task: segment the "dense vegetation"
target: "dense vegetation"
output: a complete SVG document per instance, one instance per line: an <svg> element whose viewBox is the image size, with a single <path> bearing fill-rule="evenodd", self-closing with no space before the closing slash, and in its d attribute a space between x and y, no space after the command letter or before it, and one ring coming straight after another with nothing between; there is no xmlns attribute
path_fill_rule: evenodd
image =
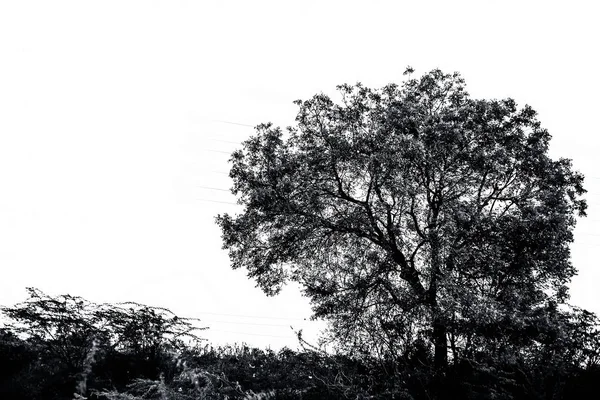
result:
<svg viewBox="0 0 600 400"><path fill-rule="evenodd" d="M552 160L548 154L550 136L529 106L519 108L514 100L472 100L460 75L435 70L423 76L377 90L357 86L340 85L341 104L322 94L298 103L297 125L285 131L266 123L232 155L231 179L242 213L217 217L233 268L244 268L266 294L275 295L288 280L299 283L312 304L315 317L326 320L330 327L323 337L333 350L329 354L302 341L303 351L267 351L242 347L213 348L200 341L197 321L178 317L164 309L134 304L100 305L67 295L53 298L31 288L28 301L2 310L7 322L0 332L1 379L0 394L8 399L268 399L564 399L592 397L600 377L600 325L595 314L568 305L568 284L577 271L569 258L576 218L585 216L583 178L566 159Z"/></svg>
<svg viewBox="0 0 600 400"><path fill-rule="evenodd" d="M434 70L418 78L409 78L405 83L372 90L359 84L339 86L341 101L336 102L322 93L298 104L296 124L285 131L266 123L232 157L233 192L244 209L240 214L217 217L233 268L244 268L266 294L273 295L289 280L300 283L316 314L332 323L332 335L350 351L363 351L387 359L401 358L418 340L427 343L434 355L436 371L442 375L449 364L472 361L478 352L511 354L536 337L537 326L544 325L547 314L568 299L568 284L575 271L569 257L576 217L585 215L583 176L572 169L570 159L553 160L547 155L551 136L540 124L532 107L518 107L513 99L491 100L470 98L462 76Z"/></svg>
<svg viewBox="0 0 600 400"><path fill-rule="evenodd" d="M163 309L133 304L121 305L98 305L73 296L51 297L30 288L30 298L25 302L2 310L5 317L4 327L0 331L0 393L2 399L53 400L82 399L330 399L429 399L434 398L489 399L537 399L584 398L594 390L600 377L600 346L597 321L593 315L577 309L540 328L545 338L543 345L532 343L524 347L517 357L513 354L498 355L480 354L472 360L451 365L442 379L434 373L434 360L425 343L418 343L399 360L384 360L364 354L328 354L306 345L303 351L282 350L278 352L238 346L214 348L198 339L193 320L178 317Z"/></svg>

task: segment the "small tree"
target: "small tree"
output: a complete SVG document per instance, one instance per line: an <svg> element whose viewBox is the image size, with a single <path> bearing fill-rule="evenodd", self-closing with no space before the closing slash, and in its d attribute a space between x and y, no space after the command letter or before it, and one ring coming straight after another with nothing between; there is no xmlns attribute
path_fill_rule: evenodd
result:
<svg viewBox="0 0 600 400"><path fill-rule="evenodd" d="M186 337L199 340L194 331L204 329L194 326L193 319L178 317L167 309L131 303L116 305L92 303L82 298L68 295L52 297L34 288L28 288L29 299L12 307L4 307L0 309L8 319L4 330L21 339L39 356L39 366L43 371L42 375L60 379L49 383L54 391L75 391L80 395L86 395L88 376L93 375L93 366L101 366L95 369L96 374L117 381L103 382L112 385L125 384L130 380L138 377L157 379L161 372L168 372L164 360L171 360L171 353L185 348L181 340ZM126 358L125 368L131 370L119 376L118 366L123 367Z"/></svg>
<svg viewBox="0 0 600 400"><path fill-rule="evenodd" d="M231 156L233 192L244 209L240 215L218 215L217 222L234 268L244 268L266 293L274 296L288 279L299 282L313 303L314 316L329 320L334 338L350 348L390 358L408 354L415 340L424 339L432 345L436 370L442 371L452 359L472 358L482 351L498 354L521 348L537 338L533 328L550 302L561 304L567 299L567 284L575 272L568 255L576 216L585 216L583 176L572 170L570 159L553 160L547 154L550 137L530 107L518 108L514 100L479 100L470 98L460 75L435 70L417 79L409 78L402 86L390 85L376 91L360 85L340 85L341 104L320 93L307 101L298 101L297 125L284 131L269 124L258 125L256 134Z"/></svg>

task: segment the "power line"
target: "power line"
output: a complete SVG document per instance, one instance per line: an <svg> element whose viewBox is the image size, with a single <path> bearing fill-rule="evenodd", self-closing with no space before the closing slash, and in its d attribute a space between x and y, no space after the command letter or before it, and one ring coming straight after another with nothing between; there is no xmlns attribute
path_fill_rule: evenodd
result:
<svg viewBox="0 0 600 400"><path fill-rule="evenodd" d="M207 324L214 323L221 323L239 325L246 325L261 326L282 327L289 327L289 325L285 324L279 324L257 323L247 322L225 321L218 321L202 320L202 322Z"/></svg>
<svg viewBox="0 0 600 400"><path fill-rule="evenodd" d="M235 125L244 126L254 128L254 126L252 125L241 123L234 122L221 120L213 120L214 122L218 122Z"/></svg>
<svg viewBox="0 0 600 400"><path fill-rule="evenodd" d="M216 315L220 316L241 317L248 318L267 319L288 320L306 320L305 318L289 317L284 317L262 316L251 315L231 314L222 313L206 312L197 312L197 311L194 313L199 314Z"/></svg>
<svg viewBox="0 0 600 400"><path fill-rule="evenodd" d="M212 141L216 141L221 142L235 144L241 145L243 143L241 142L233 141L220 139L212 138L205 138Z"/></svg>
<svg viewBox="0 0 600 400"><path fill-rule="evenodd" d="M213 200L197 198L196 200L201 201L217 203L227 204L236 205L240 205L240 204L232 202L222 201Z"/></svg>
<svg viewBox="0 0 600 400"><path fill-rule="evenodd" d="M225 151L210 149L199 149L203 151L204 151L220 153L229 154L229 155L233 152L231 151Z"/></svg>
<svg viewBox="0 0 600 400"><path fill-rule="evenodd" d="M277 335L260 334L243 332L225 330L215 329L210 329L210 327L208 331L221 332L237 334L255 336L269 337L282 338L289 339L293 337L292 335L287 336Z"/></svg>
<svg viewBox="0 0 600 400"><path fill-rule="evenodd" d="M206 189L216 190L221 191L230 192L230 190L228 189L217 188L213 187L203 186L197 186L195 187Z"/></svg>

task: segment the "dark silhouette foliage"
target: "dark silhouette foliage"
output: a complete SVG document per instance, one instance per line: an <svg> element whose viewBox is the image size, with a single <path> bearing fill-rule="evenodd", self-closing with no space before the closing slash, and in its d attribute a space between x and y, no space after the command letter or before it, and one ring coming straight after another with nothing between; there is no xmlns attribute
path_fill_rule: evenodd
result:
<svg viewBox="0 0 600 400"><path fill-rule="evenodd" d="M72 398L74 392L82 395L92 390L107 387L123 388L133 380L140 378L156 379L167 372L173 354L185 347L182 338L198 339L193 332L199 329L193 325L193 320L178 317L165 309L132 303L117 305L95 304L78 297L67 295L51 297L36 289L28 288L29 300L11 307L3 307L2 311L7 321L2 329L0 354L8 360L6 373L2 377L11 377L6 383L7 391L24 390L22 398L35 399L53 399ZM20 398L16 391L12 397Z"/></svg>
<svg viewBox="0 0 600 400"><path fill-rule="evenodd" d="M192 321L175 317L166 310L139 305L129 308L118 305L97 305L73 296L51 297L31 288L29 301L15 306L2 308L6 325L0 329L0 398L5 399L162 399L466 399L548 399L593 398L588 395L600 379L599 323L595 316L582 310L559 313L558 324L544 326L548 346L524 348L518 357L507 353L498 357L485 352L450 365L444 378L435 374L434 361L426 340L417 341L402 359L383 359L366 354L326 353L310 346L300 338L304 351L281 350L277 352L240 346L213 347L198 340L186 343L176 339L183 334L192 334Z"/></svg>
<svg viewBox="0 0 600 400"><path fill-rule="evenodd" d="M461 75L434 70L418 78L409 78L400 86L392 84L375 90L360 85L339 85L341 101L336 102L321 93L305 101L299 100L296 124L285 131L270 124L258 125L255 133L231 158L232 191L244 209L239 215L221 215L216 218L233 268L244 268L266 294L275 295L288 280L298 282L312 302L315 317L327 320L331 326L327 339L345 353L400 364L412 358L431 369L429 386L441 388L452 367L468 371L492 393L507 393L517 390L521 368L533 360L566 368L566 364L588 363L590 354L566 345L575 323L585 317L581 311L565 311L570 279L577 273L569 258L576 217L585 215L583 176L572 169L570 159L551 159L547 153L551 137L529 106L519 107L513 99L491 100L470 98ZM557 379L543 374L535 379L549 382L529 395L545 394Z"/></svg>
<svg viewBox="0 0 600 400"><path fill-rule="evenodd" d="M314 316L330 322L323 340L334 345L329 354L297 337L304 350L265 351L244 346L212 347L201 343L194 320L175 316L169 310L137 304L96 304L68 295L53 297L31 288L26 302L1 309L5 321L0 330L0 399L60 400L65 399L178 399L569 399L596 398L600 372L600 323L593 313L568 305L568 283L576 272L569 251L577 216L585 216L583 176L572 169L570 160L548 157L549 136L529 106L519 108L514 100L471 99L460 76L435 70L419 78L375 90L359 85L340 85L341 103L321 94L298 104L297 124L285 132L269 124L258 125L256 134L232 155L233 190L244 209L240 215L221 215L217 219L234 268L244 268L266 293L274 296L288 280L299 282L312 303Z"/></svg>

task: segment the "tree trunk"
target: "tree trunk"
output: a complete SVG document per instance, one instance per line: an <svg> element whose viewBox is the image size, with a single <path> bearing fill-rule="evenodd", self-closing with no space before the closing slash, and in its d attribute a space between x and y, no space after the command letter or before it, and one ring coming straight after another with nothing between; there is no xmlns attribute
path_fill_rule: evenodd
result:
<svg viewBox="0 0 600 400"><path fill-rule="evenodd" d="M443 371L446 367L448 363L448 359L447 352L448 348L447 343L447 328L437 301L438 280L441 276L440 243L438 232L434 230L430 235L431 253L431 274L429 290L429 299L431 307L433 323L434 364L436 371ZM433 223L434 227L437 223L437 211L433 211Z"/></svg>
<svg viewBox="0 0 600 400"><path fill-rule="evenodd" d="M447 331L445 324L439 319L439 312L434 315L433 330L434 358L434 365L436 370L440 371L444 370L447 366L448 362L448 358Z"/></svg>

